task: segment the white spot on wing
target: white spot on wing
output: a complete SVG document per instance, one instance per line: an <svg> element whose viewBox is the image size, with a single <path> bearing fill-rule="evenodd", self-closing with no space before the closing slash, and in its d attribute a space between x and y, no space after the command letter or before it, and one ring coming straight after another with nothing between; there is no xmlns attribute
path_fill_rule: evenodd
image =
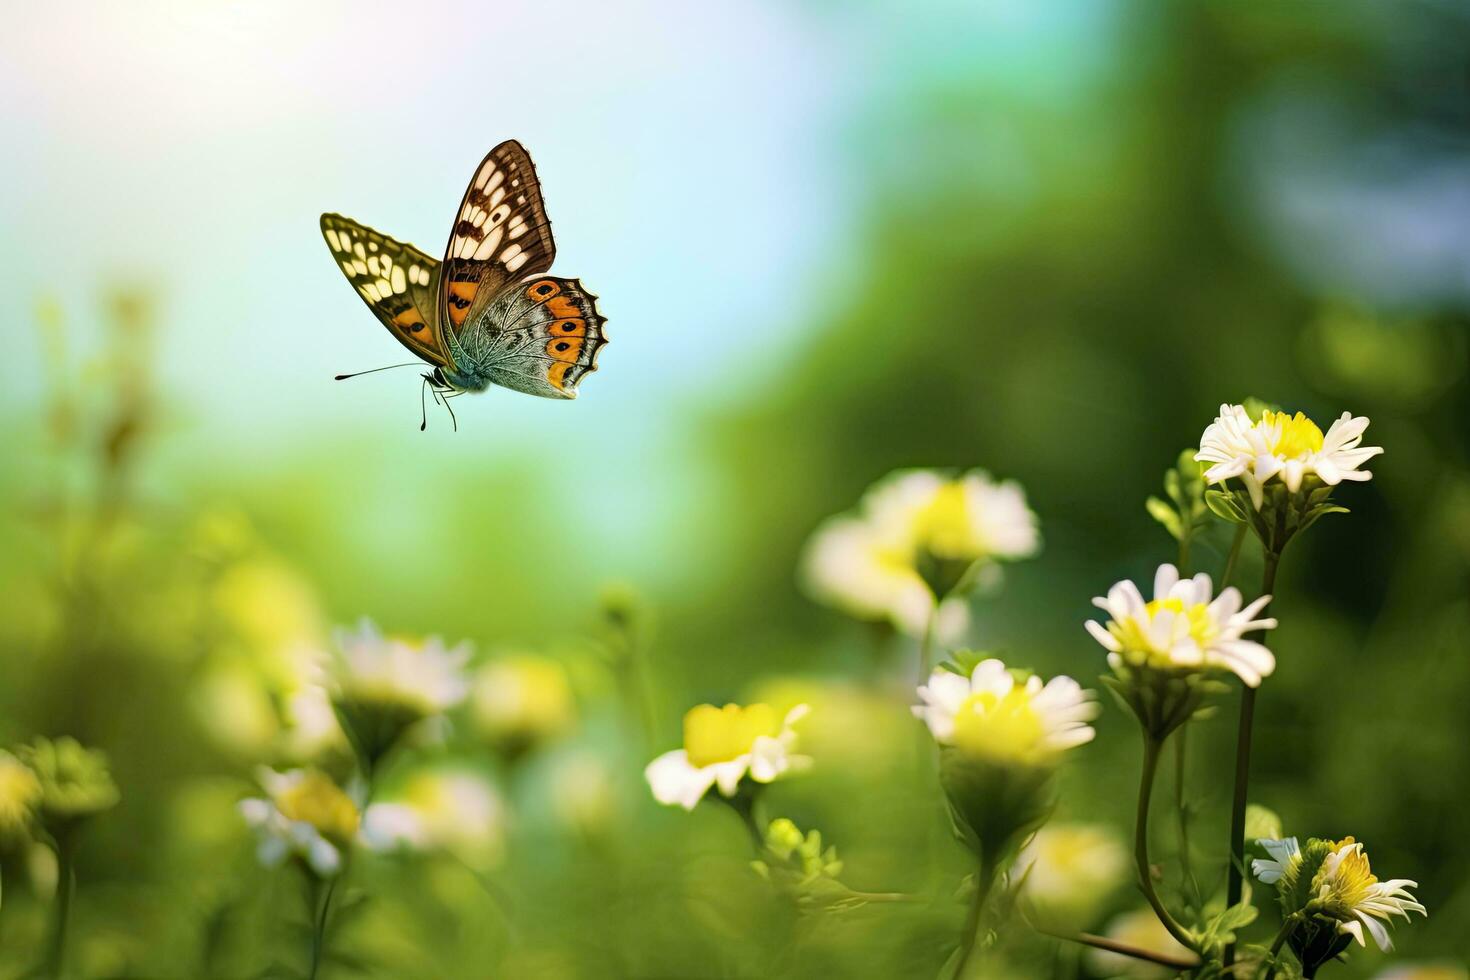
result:
<svg viewBox="0 0 1470 980"><path fill-rule="evenodd" d="M473 258L480 261L488 260L494 253L502 238L502 231L499 227L492 229L474 252Z"/></svg>
<svg viewBox="0 0 1470 980"><path fill-rule="evenodd" d="M507 264L522 253L521 245L517 244L511 244L500 254L500 261Z"/></svg>
<svg viewBox="0 0 1470 980"><path fill-rule="evenodd" d="M404 271L402 267L396 267L392 269L391 278L392 289L395 294L405 292L407 287L405 275Z"/></svg>
<svg viewBox="0 0 1470 980"><path fill-rule="evenodd" d="M360 259L355 259L352 264L357 275L364 276L368 274L368 271L365 262Z"/></svg>
<svg viewBox="0 0 1470 980"><path fill-rule="evenodd" d="M325 235L331 247L335 251L342 251L336 231L328 227L325 231Z"/></svg>
<svg viewBox="0 0 1470 980"><path fill-rule="evenodd" d="M505 198L505 190L501 188L495 191L491 196L489 202L492 207L499 204Z"/></svg>
<svg viewBox="0 0 1470 980"><path fill-rule="evenodd" d="M529 258L529 253L522 253L517 255L512 259L506 263L506 267L509 271L514 272L527 262Z"/></svg>
<svg viewBox="0 0 1470 980"><path fill-rule="evenodd" d="M367 260L367 269L374 275L380 275L380 270L379 261L377 255L372 255Z"/></svg>

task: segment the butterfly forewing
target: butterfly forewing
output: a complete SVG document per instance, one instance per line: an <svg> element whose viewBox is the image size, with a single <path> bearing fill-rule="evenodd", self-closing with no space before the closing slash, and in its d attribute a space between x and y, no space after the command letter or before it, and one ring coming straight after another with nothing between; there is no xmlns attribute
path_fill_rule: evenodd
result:
<svg viewBox="0 0 1470 980"><path fill-rule="evenodd" d="M354 288L387 328L414 354L434 364L448 366L451 362L441 338L437 305L439 284L440 263L413 246L393 239L341 215L324 213L321 218L321 230L334 258Z"/></svg>
<svg viewBox="0 0 1470 980"><path fill-rule="evenodd" d="M516 140L508 140L494 147L476 170L459 209L446 252L439 291L440 326L459 334L495 300L504 287L522 278L547 271L556 252L531 158Z"/></svg>

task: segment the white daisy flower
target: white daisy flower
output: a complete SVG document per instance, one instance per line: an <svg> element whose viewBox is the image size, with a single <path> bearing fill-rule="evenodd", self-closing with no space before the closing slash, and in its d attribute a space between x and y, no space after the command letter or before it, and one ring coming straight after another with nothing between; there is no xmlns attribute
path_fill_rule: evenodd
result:
<svg viewBox="0 0 1470 980"><path fill-rule="evenodd" d="M401 849L448 852L481 867L494 863L502 853L506 810L498 792L485 776L468 768L437 768L416 773L384 801L371 804L363 814L361 838L370 849L388 851Z"/></svg>
<svg viewBox="0 0 1470 980"><path fill-rule="evenodd" d="M1023 489L1013 481L997 483L981 470L955 477L923 469L892 474L869 490L856 512L829 519L812 535L803 558L802 575L807 591L817 599L862 619L887 620L906 635L920 635L927 628L937 601L934 584L927 578L939 562L960 571L978 561L1016 560L1034 554L1039 545L1036 516L1027 508ZM936 625L937 639L942 643L955 641L968 627L968 604L955 596L940 603Z"/></svg>
<svg viewBox="0 0 1470 980"><path fill-rule="evenodd" d="M968 679L941 668L934 671L927 684L917 688L922 704L912 707L914 715L925 722L937 743L960 748L967 753L1008 762L1051 763L1065 750L1090 741L1096 733L1087 723L1098 714L1098 707L1072 677L1058 676L1045 683L1034 674L1019 682L999 659L987 659L976 665Z"/></svg>
<svg viewBox="0 0 1470 980"><path fill-rule="evenodd" d="M1354 416L1346 412L1331 424L1326 434L1300 411L1293 417L1284 412L1265 411L1259 421L1252 421L1243 405L1222 404L1219 416L1203 433L1195 460L1214 464L1204 474L1210 485L1238 477L1245 485L1257 510L1263 506L1263 486L1278 475L1292 493L1299 490L1306 476L1313 475L1331 487L1343 481L1368 481L1372 473L1359 467L1384 450L1380 447L1360 446L1370 419Z"/></svg>
<svg viewBox="0 0 1470 980"><path fill-rule="evenodd" d="M1109 662L1167 670L1224 669L1236 674L1247 685L1255 687L1274 670L1275 658L1263 644L1242 638L1247 632L1275 628L1278 622L1272 618L1255 619L1272 597L1262 596L1241 609L1242 594L1231 586L1212 599L1212 581L1205 573L1181 580L1173 564L1160 565L1154 580L1154 600L1146 602L1133 582L1124 580L1111 587L1107 596L1094 598L1093 603L1111 617L1105 626L1092 620L1085 623L1088 630L1108 651Z"/></svg>
<svg viewBox="0 0 1470 980"><path fill-rule="evenodd" d="M316 770L298 769L282 773L263 767L258 775L268 797L243 799L238 807L246 822L258 835L258 857L267 868L277 865L290 856L298 857L319 877L329 877L341 870L344 852L358 834L359 812L351 798L326 775Z"/></svg>
<svg viewBox="0 0 1470 980"><path fill-rule="evenodd" d="M757 783L769 783L787 772L808 767L810 759L794 754L797 737L792 726L809 711L806 705L797 705L782 719L770 705L759 703L743 707L731 703L721 708L707 704L693 708L684 717L684 747L659 756L646 767L645 774L655 798L664 805L676 804L691 811L713 785L726 797L734 797L742 780L747 777Z"/></svg>
<svg viewBox="0 0 1470 980"><path fill-rule="evenodd" d="M1304 850L1295 838L1257 841L1268 852L1269 858L1252 860L1252 871L1261 882L1276 885L1286 904L1298 904L1293 895L1306 900L1303 908L1287 909L1336 919L1340 933L1349 935L1366 947L1365 930L1385 952L1393 948L1386 924L1394 914L1408 918L1411 911L1427 914L1425 907L1407 890L1418 883L1407 879L1380 881L1372 872L1363 845L1348 836L1339 842L1310 840ZM1309 888L1301 888L1302 874L1311 873Z"/></svg>
<svg viewBox="0 0 1470 980"><path fill-rule="evenodd" d="M442 712L456 705L464 699L470 687L464 668L470 654L465 643L448 649L437 636L421 641L385 636L369 621L363 620L355 632L343 631L338 634L337 653L329 678L333 701L379 702L401 706L423 717Z"/></svg>

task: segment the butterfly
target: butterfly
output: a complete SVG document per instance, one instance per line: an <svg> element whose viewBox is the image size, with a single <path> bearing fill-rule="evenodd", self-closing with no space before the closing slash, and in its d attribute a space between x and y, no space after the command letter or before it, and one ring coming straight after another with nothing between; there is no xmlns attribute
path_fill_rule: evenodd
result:
<svg viewBox="0 0 1470 980"><path fill-rule="evenodd" d="M480 164L464 194L442 263L413 247L335 213L323 214L319 225L330 251L346 277L388 331L433 370L422 376L437 398L484 390L492 384L534 395L564 399L575 398L579 381L596 368L597 354L606 342L595 299L578 280L547 275L556 251L531 157L516 140L508 140L494 147Z"/></svg>

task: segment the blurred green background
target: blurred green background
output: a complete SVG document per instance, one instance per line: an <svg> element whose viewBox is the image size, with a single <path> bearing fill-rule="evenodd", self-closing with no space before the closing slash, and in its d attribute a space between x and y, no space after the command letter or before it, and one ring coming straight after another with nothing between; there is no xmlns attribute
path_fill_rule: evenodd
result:
<svg viewBox="0 0 1470 980"><path fill-rule="evenodd" d="M1047 545L976 606L971 643L1090 683L1103 659L1082 628L1091 597L1175 554L1142 502L1224 402L1257 396L1327 421L1346 410L1371 417L1375 480L1340 494L1353 513L1326 521L1288 552L1276 593L1278 671L1260 697L1253 799L1281 813L1288 833L1364 839L1382 876L1415 878L1430 918L1395 931L1405 961L1462 956L1470 915L1464 823L1470 736L1470 385L1470 7L1463 3L997 3L416 5L163 3L12 9L4 39L1 251L12 301L0 393L0 741L68 733L109 752L123 800L83 841L75 962L83 976L258 976L296 938L278 922L288 884L258 867L232 802L251 790L254 765L288 761L277 738L280 651L321 642L329 626L369 616L385 627L563 660L578 698L577 724L497 776L510 813L505 858L483 877L452 863L381 861L361 869L373 900L342 942L381 976L934 976L960 927L963 851L935 877L911 859L938 792L912 773L913 725L897 682L913 652L802 597L795 568L810 530L896 466L978 466L1024 483ZM334 385L333 373L394 362L402 354L343 285L316 233L317 213L336 209L437 254L465 179L490 145L513 136L534 154L558 237L557 272L580 277L600 296L612 342L576 404L554 404L494 390L417 432L417 384L407 371ZM772 807L838 845L852 886L925 898L799 924L751 876L742 828L726 812L659 809L641 781L644 762L676 744L685 708L762 695L812 699L811 775L772 788ZM1130 719L1110 706L1065 778L1060 815L1127 827L1138 750ZM618 699L605 614L611 582L636 592L655 689L650 733ZM1194 738L1199 849L1214 861L1224 837L1233 705ZM0 961L9 977L29 967L45 914L16 854L5 855ZM1096 975L1098 967L1049 941L1016 935L1004 953L1017 975ZM1385 958L1358 951L1334 976L1372 976ZM1137 905L1125 883L1107 900L1109 913Z"/></svg>

